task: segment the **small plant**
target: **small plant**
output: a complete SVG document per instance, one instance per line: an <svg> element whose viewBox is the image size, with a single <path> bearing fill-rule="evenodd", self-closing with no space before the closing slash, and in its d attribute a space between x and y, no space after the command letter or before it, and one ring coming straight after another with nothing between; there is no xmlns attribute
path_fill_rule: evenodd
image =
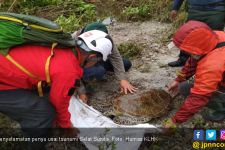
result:
<svg viewBox="0 0 225 150"><path fill-rule="evenodd" d="M122 15L124 15L127 19L128 20L132 19L133 20L138 20L143 19L149 17L150 12L149 14L150 9L149 5L140 5L142 6L134 7L130 7L132 6L127 7L123 10Z"/></svg>
<svg viewBox="0 0 225 150"><path fill-rule="evenodd" d="M64 16L63 15L59 16L55 22L56 22L62 27L64 31L68 32L72 32L78 30L81 25L80 22L81 22L81 18L79 18L74 14L72 15L71 15L67 18Z"/></svg>
<svg viewBox="0 0 225 150"><path fill-rule="evenodd" d="M195 128L204 128L206 124L205 120L201 118L195 118L197 119L193 119L192 124L193 124Z"/></svg>
<svg viewBox="0 0 225 150"><path fill-rule="evenodd" d="M132 42L128 42L130 43L123 43L118 46L118 50L120 51L121 55L127 58L131 58L136 57L141 54L141 50L142 51L144 47L143 44L139 44Z"/></svg>

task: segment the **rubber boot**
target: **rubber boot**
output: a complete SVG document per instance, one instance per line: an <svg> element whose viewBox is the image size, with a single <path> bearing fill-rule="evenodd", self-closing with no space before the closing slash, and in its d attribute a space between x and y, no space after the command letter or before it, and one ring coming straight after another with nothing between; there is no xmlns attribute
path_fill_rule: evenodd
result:
<svg viewBox="0 0 225 150"><path fill-rule="evenodd" d="M201 116L207 121L212 121L219 122L224 120L225 118L225 104L223 102L219 102L214 100L215 101L210 101L207 106L208 108L212 110L212 112L206 112Z"/></svg>
<svg viewBox="0 0 225 150"><path fill-rule="evenodd" d="M189 57L189 55L181 51L180 50L179 59L176 61L174 61L167 64L171 67L177 67L184 66L186 62Z"/></svg>
<svg viewBox="0 0 225 150"><path fill-rule="evenodd" d="M215 112L202 114L202 117L207 121L219 122L224 120L225 118L225 113L223 112L217 111L213 111Z"/></svg>

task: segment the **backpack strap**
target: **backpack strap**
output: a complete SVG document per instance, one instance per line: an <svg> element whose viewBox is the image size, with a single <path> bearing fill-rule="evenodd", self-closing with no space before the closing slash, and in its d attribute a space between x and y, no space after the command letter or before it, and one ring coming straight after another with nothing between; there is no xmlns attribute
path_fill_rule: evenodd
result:
<svg viewBox="0 0 225 150"><path fill-rule="evenodd" d="M38 77L30 72L25 68L22 66L17 62L8 54L7 56L6 54L6 58L18 68L32 78L38 80L40 80L39 77Z"/></svg>
<svg viewBox="0 0 225 150"><path fill-rule="evenodd" d="M28 70L21 65L17 62L16 62L9 54L5 57L18 68L26 74L32 78L36 80L38 80L38 82L37 87L39 96L42 97L43 96L42 83L41 79L37 76L28 71Z"/></svg>
<svg viewBox="0 0 225 150"><path fill-rule="evenodd" d="M46 84L46 82L49 87L51 84L50 73L49 69L50 65L50 61L51 59L54 55L54 49L57 45L57 43L53 43L52 45L50 57L49 55L48 57L45 64L45 69L46 81L42 81L39 77L33 74L24 67L17 62L8 54L6 57L7 59L23 72L29 76L30 77L36 80L38 80L37 89L38 89L38 93L40 97L43 97L44 93L43 92L43 86L44 88Z"/></svg>
<svg viewBox="0 0 225 150"><path fill-rule="evenodd" d="M50 73L49 71L50 69L49 70L50 65L50 61L51 59L54 55L54 49L57 45L59 43L53 43L51 49L51 53L49 57L47 59L45 65L45 69L46 81L50 87L51 84Z"/></svg>
<svg viewBox="0 0 225 150"><path fill-rule="evenodd" d="M225 46L225 42L221 42L217 44L216 47L217 48L219 48Z"/></svg>

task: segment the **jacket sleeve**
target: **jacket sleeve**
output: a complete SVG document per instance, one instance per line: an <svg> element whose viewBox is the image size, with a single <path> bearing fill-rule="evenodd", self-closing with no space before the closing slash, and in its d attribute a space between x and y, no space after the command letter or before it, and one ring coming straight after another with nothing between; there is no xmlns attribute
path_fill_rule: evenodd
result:
<svg viewBox="0 0 225 150"><path fill-rule="evenodd" d="M119 80L123 80L123 79L127 80L126 73L125 75L125 70L122 58L118 50L116 45L114 44L113 43L113 48L112 53L113 54L109 55L109 59L112 64L114 71L115 74L117 79Z"/></svg>
<svg viewBox="0 0 225 150"><path fill-rule="evenodd" d="M182 105L179 109L177 113L172 117L172 121L175 123L182 123L186 121L190 118L203 107L208 103L209 99L209 97L201 95L192 94L187 97Z"/></svg>
<svg viewBox="0 0 225 150"><path fill-rule="evenodd" d="M174 1L173 5L172 10L177 10L177 12L180 8L184 0L174 0Z"/></svg>
<svg viewBox="0 0 225 150"><path fill-rule="evenodd" d="M183 82L183 81L187 80L195 74L197 66L198 61L194 59L193 59L190 57L185 64L183 68L179 71L178 70L177 77L175 80L179 82Z"/></svg>
<svg viewBox="0 0 225 150"><path fill-rule="evenodd" d="M60 127L65 128L69 128L71 127L70 116L71 116L68 110L70 98L71 98L69 95L69 91L73 90L75 89L74 85L75 86L76 79L78 79L75 74L71 73L60 73L58 74L53 76L52 78L52 82L50 94L50 98L51 102L55 108L56 112L56 122Z"/></svg>
<svg viewBox="0 0 225 150"><path fill-rule="evenodd" d="M215 92L218 88L218 86L221 82L223 78L224 68L224 61L221 61L219 56L216 60L213 56L214 55L209 55L212 56L207 58L207 57L202 60L198 62L197 70L195 74L195 80L193 88L191 90L191 95L187 97L185 101L178 111L172 119L175 123L181 123L186 121L203 107L207 104L213 92ZM222 57L221 55L221 59L223 59ZM214 59L211 58L213 57Z"/></svg>

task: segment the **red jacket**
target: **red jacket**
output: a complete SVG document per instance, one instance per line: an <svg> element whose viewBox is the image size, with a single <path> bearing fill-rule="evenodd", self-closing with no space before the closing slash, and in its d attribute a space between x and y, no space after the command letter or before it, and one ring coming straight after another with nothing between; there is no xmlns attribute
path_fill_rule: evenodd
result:
<svg viewBox="0 0 225 150"><path fill-rule="evenodd" d="M180 28L176 33L174 37L174 42L176 46L182 50L191 54L204 55L204 56L201 60L197 61L190 58L182 69L176 80L181 82L189 78L190 76L195 75L194 87L191 90L191 94L187 97L182 105L179 109L177 113L172 117L173 123L181 123L186 121L203 107L207 104L213 92L217 90L219 86L224 84L225 79L223 75L225 71L225 47L214 49L217 43L225 42L225 33L221 31L213 31L204 24L197 21L190 21Z"/></svg>
<svg viewBox="0 0 225 150"><path fill-rule="evenodd" d="M68 96L68 92L70 88L74 87L75 81L81 78L83 73L82 69L79 65L79 62L71 49L63 49L55 48L55 54L52 58L50 62L50 69L49 67L51 81L52 83L50 93L50 100L55 108L57 115L56 121L62 128L66 128L71 127L70 118L70 114L68 111L70 96ZM41 46L23 45L25 46L20 46L12 48L9 53L11 57L15 60L21 65L33 74L41 78L42 80L46 80L45 73L45 65L47 58L50 54L50 47ZM22 88L23 89L32 89L36 88L38 80L36 81L20 70L13 64L7 60L4 56L0 55L0 90L18 89Z"/></svg>

